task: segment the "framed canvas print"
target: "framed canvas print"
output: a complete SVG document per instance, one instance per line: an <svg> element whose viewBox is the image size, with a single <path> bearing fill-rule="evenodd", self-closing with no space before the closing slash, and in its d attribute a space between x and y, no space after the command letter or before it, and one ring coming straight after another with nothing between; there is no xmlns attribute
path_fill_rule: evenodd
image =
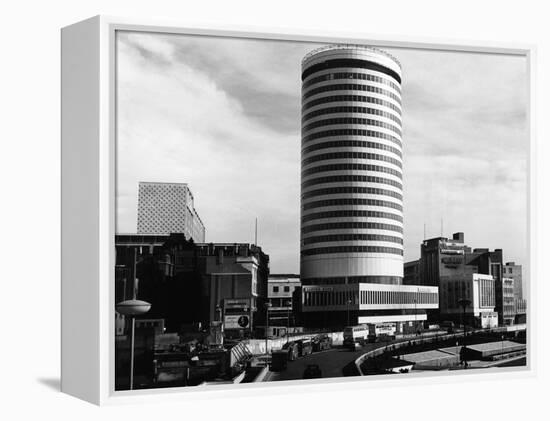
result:
<svg viewBox="0 0 550 421"><path fill-rule="evenodd" d="M248 32L231 28L191 28L162 23L96 17L62 29L62 391L99 404L169 396L184 397L287 386L336 385L351 381L366 386L385 379L405 384L410 380L499 375L501 380L534 372L530 343L532 266L531 233L531 139L532 47L490 44L466 45L417 40L383 39L375 36L339 37L300 33Z"/></svg>

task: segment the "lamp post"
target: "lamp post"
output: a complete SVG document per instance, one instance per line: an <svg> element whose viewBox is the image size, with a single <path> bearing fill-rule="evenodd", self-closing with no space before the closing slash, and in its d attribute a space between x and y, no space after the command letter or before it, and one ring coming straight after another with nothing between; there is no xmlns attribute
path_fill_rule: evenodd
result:
<svg viewBox="0 0 550 421"><path fill-rule="evenodd" d="M285 304L287 307L287 329L286 333L287 339L287 344L289 341L289 335L290 317L290 310L292 303L291 301L286 301Z"/></svg>
<svg viewBox="0 0 550 421"><path fill-rule="evenodd" d="M268 348L268 341L269 321L269 308L273 305L269 302L267 302L264 304L266 311L266 324L265 339L266 351L266 355L269 355Z"/></svg>
<svg viewBox="0 0 550 421"><path fill-rule="evenodd" d="M415 321L414 329L415 331L415 335L419 334L418 333L417 324L417 300L415 295L414 301L414 305Z"/></svg>
<svg viewBox="0 0 550 421"><path fill-rule="evenodd" d="M350 326L350 306L353 300L349 299L347 301L347 326Z"/></svg>
<svg viewBox="0 0 550 421"><path fill-rule="evenodd" d="M135 293L134 295L134 299L130 300L122 301L116 305L116 311L124 315L129 316L131 321L130 358L130 390L134 389L133 388L134 366L134 352L135 330L135 316L147 313L151 309L151 304L147 302L135 299Z"/></svg>
<svg viewBox="0 0 550 421"><path fill-rule="evenodd" d="M466 309L471 303L471 301L467 299L463 298L458 301L458 303L463 309L462 321L464 330L464 338L463 349L465 349L466 345L466 327L465 323L466 317Z"/></svg>

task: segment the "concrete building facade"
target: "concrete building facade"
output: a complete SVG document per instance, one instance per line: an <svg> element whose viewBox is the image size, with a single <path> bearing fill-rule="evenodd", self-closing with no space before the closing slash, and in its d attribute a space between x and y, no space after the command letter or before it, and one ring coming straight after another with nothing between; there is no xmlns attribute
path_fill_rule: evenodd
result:
<svg viewBox="0 0 550 421"><path fill-rule="evenodd" d="M499 315L499 323L505 325L513 325L516 317L516 304L515 293L514 280L513 278L503 277L497 286L495 295L496 301L496 309Z"/></svg>
<svg viewBox="0 0 550 421"><path fill-rule="evenodd" d="M302 63L301 226L301 291L299 296L300 314L305 325L320 326L386 322L395 323L398 332L410 324L426 319L428 311L438 307L437 287L403 286L403 210L401 66L395 57L378 49L353 45L335 45L315 50L305 56Z"/></svg>
<svg viewBox="0 0 550 421"><path fill-rule="evenodd" d="M475 273L468 276L444 276L440 278L440 312L442 320L451 320L461 324L465 312L466 315L466 323L472 325L485 328L498 326L498 316L495 310L495 281L492 275L480 274ZM470 303L465 309L460 305L460 300L468 300Z"/></svg>
<svg viewBox="0 0 550 421"><path fill-rule="evenodd" d="M139 182L137 234L156 234L167 235L173 233L184 234L188 239L192 238L194 242L202 244L205 240L205 228L203 223L194 207L194 198L189 186L184 183Z"/></svg>
<svg viewBox="0 0 550 421"><path fill-rule="evenodd" d="M295 322L293 300L294 293L301 285L300 276L296 274L270 274L268 278L267 296L271 306L269 310L269 323L273 326L294 326Z"/></svg>
<svg viewBox="0 0 550 421"><path fill-rule="evenodd" d="M463 291L459 285L469 285L475 277L488 276L492 278L493 286L485 290L493 294L493 309L498 315L499 324L512 324L518 321L518 315L525 315L525 301L521 299L522 295L522 275L521 265L517 265L513 262L503 263L503 249L496 249L491 251L487 248L470 248L464 242L464 235L461 231L453 234L452 238L440 237L424 240L421 245L421 258L404 264L404 283L440 286L440 314L438 318L442 320L454 312L453 307L458 307L458 303L449 301L463 299L448 288L458 288ZM474 320L479 324L480 312L476 310L470 316L478 319Z"/></svg>
<svg viewBox="0 0 550 421"><path fill-rule="evenodd" d="M522 269L522 265L518 265L513 262L506 262L503 268L504 276L510 278L514 280L514 295L517 300L523 300L523 288Z"/></svg>
<svg viewBox="0 0 550 421"><path fill-rule="evenodd" d="M226 323L229 335L240 336L251 333L258 318L263 321L263 307L267 297L267 280L269 272L269 256L262 252L261 248L250 244L223 244L219 243L199 244L188 241L183 234L159 235L131 234L120 234L115 237L116 255L115 288L116 296L121 297L130 295L134 276L138 278L138 298L149 301L152 305L147 318L164 318L169 332L178 332L191 326L207 327L214 321L218 322L222 320ZM240 316L246 316L247 322L239 321Z"/></svg>
<svg viewBox="0 0 550 421"><path fill-rule="evenodd" d="M397 60L383 51L359 46L330 46L308 53L302 63L302 94L301 275L303 284L333 284L365 282L370 283L400 284L403 276L403 199L402 176L401 68Z"/></svg>

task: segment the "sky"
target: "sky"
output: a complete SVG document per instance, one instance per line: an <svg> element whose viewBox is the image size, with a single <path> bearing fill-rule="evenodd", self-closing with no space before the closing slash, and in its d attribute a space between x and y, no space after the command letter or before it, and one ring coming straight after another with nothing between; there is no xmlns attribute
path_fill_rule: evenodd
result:
<svg viewBox="0 0 550 421"><path fill-rule="evenodd" d="M299 273L300 185L301 61L304 55L322 44L150 33L117 32L117 187L116 232L136 233L138 182L145 181L188 183L194 195L195 207L205 225L207 242L254 242L254 219L258 217L258 244L270 257L270 273ZM383 48L401 61L403 72L402 96L403 110L404 258L408 261L419 258L421 240L440 236L451 237L454 232L465 232L465 243L472 247L503 249L505 260L527 265L527 160L529 149L527 126L527 60L521 56L394 48Z"/></svg>

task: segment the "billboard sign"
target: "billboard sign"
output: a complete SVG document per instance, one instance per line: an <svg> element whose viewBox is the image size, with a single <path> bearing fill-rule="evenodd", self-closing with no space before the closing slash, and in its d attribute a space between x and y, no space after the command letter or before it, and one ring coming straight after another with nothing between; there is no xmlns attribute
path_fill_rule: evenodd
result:
<svg viewBox="0 0 550 421"><path fill-rule="evenodd" d="M377 323L373 325L370 325L371 329L371 334L373 333L376 335L388 335L390 336L395 335L396 330L396 326L395 323Z"/></svg>
<svg viewBox="0 0 550 421"><path fill-rule="evenodd" d="M233 314L231 315L226 315L224 319L224 325L225 329L250 329L250 316L247 314Z"/></svg>
<svg viewBox="0 0 550 421"><path fill-rule="evenodd" d="M249 308L250 306L250 299L225 299L223 304L225 309L232 309Z"/></svg>

